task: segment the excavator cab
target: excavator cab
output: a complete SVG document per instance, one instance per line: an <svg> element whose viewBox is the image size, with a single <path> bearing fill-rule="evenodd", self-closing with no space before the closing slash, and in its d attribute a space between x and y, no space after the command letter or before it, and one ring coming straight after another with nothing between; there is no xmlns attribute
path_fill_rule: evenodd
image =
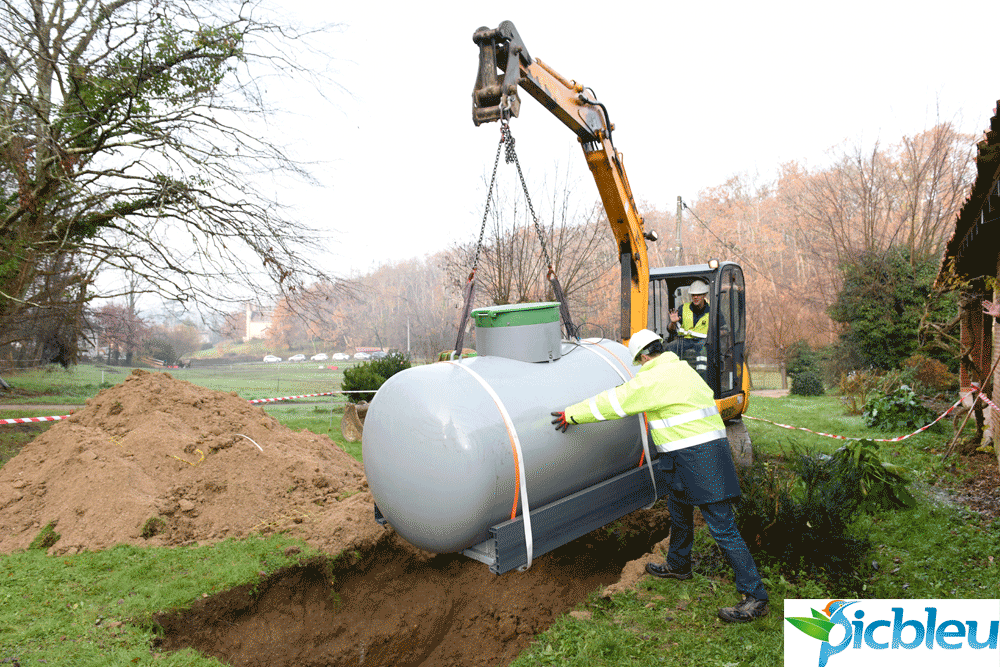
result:
<svg viewBox="0 0 1000 667"><path fill-rule="evenodd" d="M746 367L745 286L743 274L739 265L731 262L719 262L714 260L705 264L650 269L648 311L648 328L663 336L668 348L698 371L712 389L724 420L736 419L745 411L749 387L749 377ZM687 291L694 280L702 280L708 284L709 328L705 339L672 338L668 328L670 321L670 312L689 299Z"/></svg>

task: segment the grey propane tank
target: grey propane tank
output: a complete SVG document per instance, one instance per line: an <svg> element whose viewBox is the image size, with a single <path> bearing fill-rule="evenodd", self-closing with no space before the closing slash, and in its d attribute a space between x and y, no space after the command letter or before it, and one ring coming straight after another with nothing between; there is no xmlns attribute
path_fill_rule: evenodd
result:
<svg viewBox="0 0 1000 667"><path fill-rule="evenodd" d="M405 540L422 549L437 553L457 552L487 540L489 528L509 519L517 498L516 514L522 514L513 441L519 440L524 467L529 511L610 478L639 464L642 452L639 417L633 416L556 433L549 414L621 383L636 373L624 345L597 338L568 344L559 340L558 304L519 304L496 316L493 309L473 311L477 321L478 357L414 367L393 375L377 392L367 414L363 436L363 460L370 490L382 515ZM527 334L531 329L538 329L538 337ZM551 350L553 326L556 350Z"/></svg>

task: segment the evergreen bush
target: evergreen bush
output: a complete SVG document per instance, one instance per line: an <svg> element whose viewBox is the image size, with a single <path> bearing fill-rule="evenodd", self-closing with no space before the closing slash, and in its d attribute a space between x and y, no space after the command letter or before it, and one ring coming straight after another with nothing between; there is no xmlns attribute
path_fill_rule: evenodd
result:
<svg viewBox="0 0 1000 667"><path fill-rule="evenodd" d="M859 573L873 546L866 538L851 536L850 527L861 511L860 476L856 468L848 464L833 462L833 458L799 454L793 471L782 471L773 464L762 460L755 452L754 465L740 470L742 496L734 506L739 529L758 562L778 562L785 571L806 573L828 581L833 588L847 592L858 590Z"/></svg>
<svg viewBox="0 0 1000 667"><path fill-rule="evenodd" d="M863 415L866 425L886 431L908 428L916 428L924 425L930 421L934 416L932 412L918 401L916 394L910 386L903 384L891 393L875 395L865 403Z"/></svg>
<svg viewBox="0 0 1000 667"><path fill-rule="evenodd" d="M787 375L794 378L802 373L809 372L818 373L820 369L819 366L819 355L811 348L807 342L803 340L799 340L792 344L785 353L784 358Z"/></svg>
<svg viewBox="0 0 1000 667"><path fill-rule="evenodd" d="M803 371L793 377L790 393L794 395L805 396L819 396L824 394L824 390L822 381L817 373L813 371Z"/></svg>
<svg viewBox="0 0 1000 667"><path fill-rule="evenodd" d="M373 399L376 391L393 375L412 366L409 360L404 354L393 352L380 359L375 359L361 363L344 371L344 379L341 385L343 391L359 391L364 393L346 394L347 401L352 403L369 402Z"/></svg>

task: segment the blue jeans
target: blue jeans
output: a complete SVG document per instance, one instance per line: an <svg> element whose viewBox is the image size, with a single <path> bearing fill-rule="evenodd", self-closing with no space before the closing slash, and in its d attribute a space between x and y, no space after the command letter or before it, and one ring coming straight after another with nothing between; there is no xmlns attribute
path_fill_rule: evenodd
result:
<svg viewBox="0 0 1000 667"><path fill-rule="evenodd" d="M735 586L740 593L762 600L769 599L749 550L737 528L731 502L725 501L699 505L703 517L713 537L735 573ZM667 565L671 571L687 572L691 570L691 553L693 545L693 505L680 502L669 492L668 504L671 520L671 526Z"/></svg>

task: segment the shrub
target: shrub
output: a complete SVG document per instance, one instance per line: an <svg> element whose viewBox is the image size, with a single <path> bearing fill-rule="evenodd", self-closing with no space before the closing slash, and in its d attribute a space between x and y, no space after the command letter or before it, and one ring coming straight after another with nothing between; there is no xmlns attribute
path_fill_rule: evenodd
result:
<svg viewBox="0 0 1000 667"><path fill-rule="evenodd" d="M860 496L860 508L864 511L873 511L915 507L916 501L907 488L909 481L901 467L881 460L878 453L879 443L869 439L853 441L837 450L831 458L831 466L835 469L855 469L857 482L857 492Z"/></svg>
<svg viewBox="0 0 1000 667"><path fill-rule="evenodd" d="M347 394L347 401L352 403L369 402L373 399L375 393L389 377L410 367L410 362L402 353L394 352L382 358L364 362L344 371L344 379L341 386L342 390L365 392L354 394Z"/></svg>
<svg viewBox="0 0 1000 667"><path fill-rule="evenodd" d="M808 372L819 373L819 355L811 348L807 342L803 340L799 340L794 343L786 350L783 361L785 363L787 375L793 378L803 373Z"/></svg>
<svg viewBox="0 0 1000 667"><path fill-rule="evenodd" d="M794 395L807 396L819 396L824 394L823 384L818 374L813 371L804 371L794 376L791 388L790 393Z"/></svg>
<svg viewBox="0 0 1000 667"><path fill-rule="evenodd" d="M927 393L935 393L959 388L957 376L949 371L947 366L941 361L921 355L914 355L904 362L905 367L912 369L916 385L927 390Z"/></svg>
<svg viewBox="0 0 1000 667"><path fill-rule="evenodd" d="M850 536L850 527L862 508L857 472L850 465L834 464L831 457L819 457L800 454L793 471L783 470L772 463L764 461L755 453L753 466L740 469L740 480L743 493L735 507L739 529L758 562L776 562L793 572L801 571L827 579L835 589L847 592L858 589L857 573L870 552L873 545L866 539Z"/></svg>
<svg viewBox="0 0 1000 667"><path fill-rule="evenodd" d="M870 427L877 428L884 431L905 428L914 428L925 425L933 416L932 412L918 401L915 393L909 386L904 384L891 393L875 395L865 403L863 415L866 424Z"/></svg>
<svg viewBox="0 0 1000 667"><path fill-rule="evenodd" d="M879 379L878 375L872 371L853 370L842 374L839 381L839 388L841 395L841 402L845 405L848 414L853 415L861 414L869 394L876 386Z"/></svg>

